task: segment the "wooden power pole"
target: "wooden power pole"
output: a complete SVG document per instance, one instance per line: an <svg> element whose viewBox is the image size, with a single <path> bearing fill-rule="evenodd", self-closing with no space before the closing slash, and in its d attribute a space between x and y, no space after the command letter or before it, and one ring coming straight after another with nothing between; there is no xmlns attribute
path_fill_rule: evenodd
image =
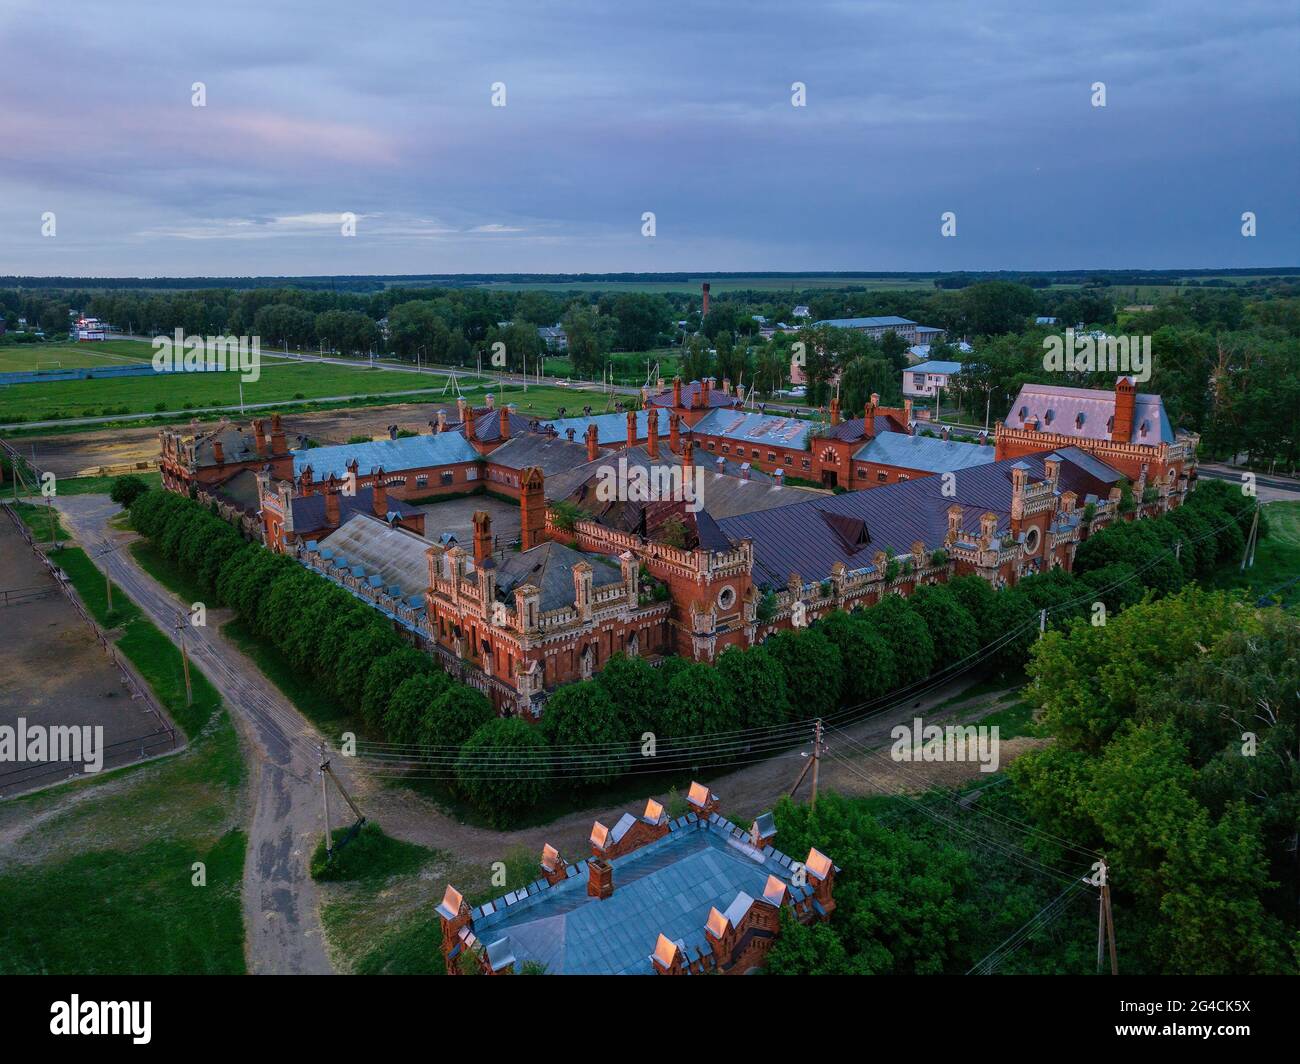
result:
<svg viewBox="0 0 1300 1064"><path fill-rule="evenodd" d="M815 808L818 786L818 774L820 757L823 752L823 724L819 717L814 723L814 733L812 753L792 787L788 793L792 798L810 770L812 771L812 793L811 806Z"/></svg>

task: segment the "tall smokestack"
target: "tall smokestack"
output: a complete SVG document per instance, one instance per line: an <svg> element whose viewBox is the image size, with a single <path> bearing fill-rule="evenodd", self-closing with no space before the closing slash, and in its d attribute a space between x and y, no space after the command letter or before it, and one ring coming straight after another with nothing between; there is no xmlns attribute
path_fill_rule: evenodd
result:
<svg viewBox="0 0 1300 1064"><path fill-rule="evenodd" d="M710 288L709 282L702 282L702 309L701 318L706 317L709 310Z"/></svg>

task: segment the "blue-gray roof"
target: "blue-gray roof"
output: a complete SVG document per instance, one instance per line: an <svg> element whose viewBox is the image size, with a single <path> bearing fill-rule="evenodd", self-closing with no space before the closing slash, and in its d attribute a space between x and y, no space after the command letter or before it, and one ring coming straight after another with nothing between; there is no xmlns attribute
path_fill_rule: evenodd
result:
<svg viewBox="0 0 1300 1064"><path fill-rule="evenodd" d="M715 409L697 422L691 431L696 435L711 435L747 442L779 446L798 450L804 448L809 434L815 427L814 423L789 416L764 414L739 410Z"/></svg>
<svg viewBox="0 0 1300 1064"><path fill-rule="evenodd" d="M865 328L899 326L913 326L917 323L909 319L896 316L876 316L872 317L861 317L830 319L821 320L813 323L818 326L829 326L841 328Z"/></svg>
<svg viewBox="0 0 1300 1064"><path fill-rule="evenodd" d="M886 432L876 436L854 454L854 460L921 470L933 473L947 472L993 462L997 459L995 447L900 433Z"/></svg>
<svg viewBox="0 0 1300 1064"><path fill-rule="evenodd" d="M913 373L926 373L952 375L960 373L963 367L962 363L953 361L936 360L923 362L910 367L904 372Z"/></svg>
<svg viewBox="0 0 1300 1064"><path fill-rule="evenodd" d="M588 425L595 424L597 428L597 441L599 445L625 443L627 439L627 412L613 412L589 417L570 417L543 422L555 429L560 436L567 438L567 429L574 428L575 440L584 441ZM657 416L659 436L668 437L670 429L670 411L665 407L654 408ZM646 409L636 411L636 429L637 439L645 440L648 435L648 419Z"/></svg>
<svg viewBox="0 0 1300 1064"><path fill-rule="evenodd" d="M348 463L355 459L362 477L381 467L389 473L410 469L476 461L481 457L459 432L443 432L395 439L331 446L293 451L294 473L297 477L307 466L311 466L314 480L325 480L332 474L339 478L346 477Z"/></svg>
<svg viewBox="0 0 1300 1064"><path fill-rule="evenodd" d="M691 816L674 822L670 834L613 862L613 894L603 901L587 896L587 862L579 862L565 881L538 891L520 891L475 911L474 932L486 943L508 938L514 956L519 962L536 961L545 965L548 974L652 974L649 958L661 933L691 950L707 948L703 930L710 910L732 911L739 895L762 898L769 874L785 880L792 898L806 897L811 890L789 884L791 859L769 848L761 855L748 845L748 835L721 817L702 822Z"/></svg>

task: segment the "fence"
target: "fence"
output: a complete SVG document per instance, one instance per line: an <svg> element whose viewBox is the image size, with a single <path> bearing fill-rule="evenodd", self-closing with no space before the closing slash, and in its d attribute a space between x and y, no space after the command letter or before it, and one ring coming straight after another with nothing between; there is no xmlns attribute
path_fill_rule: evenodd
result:
<svg viewBox="0 0 1300 1064"><path fill-rule="evenodd" d="M74 610L89 626L96 640L120 672L133 700L142 702L154 716L172 748L176 746L175 730L167 715L146 685L139 680L130 666L125 662L104 630L90 613L63 572L41 551L23 520L8 501L0 500L0 508L4 509L25 541L63 592ZM144 736L122 741L114 746L137 742L150 738Z"/></svg>

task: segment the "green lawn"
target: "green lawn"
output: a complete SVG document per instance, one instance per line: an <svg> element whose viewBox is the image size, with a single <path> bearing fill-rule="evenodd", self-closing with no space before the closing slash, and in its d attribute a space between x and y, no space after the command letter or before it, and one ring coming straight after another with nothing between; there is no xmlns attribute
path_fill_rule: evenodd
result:
<svg viewBox="0 0 1300 1064"><path fill-rule="evenodd" d="M0 372L22 372L117 365L125 365L152 357L151 345L135 341L114 341L77 343L62 341L25 344L0 344Z"/></svg>
<svg viewBox="0 0 1300 1064"><path fill-rule="evenodd" d="M59 512L51 506L20 501L14 504L11 499L7 499L15 508L18 515L29 528L38 543L50 542L52 533L60 543L72 538L61 523Z"/></svg>
<svg viewBox="0 0 1300 1064"><path fill-rule="evenodd" d="M157 410L176 411L197 407L236 406L240 401L240 373L194 372L151 376L19 384L0 389L0 423L24 420L56 420L69 418L150 413ZM251 403L347 397L380 396L409 391L441 393L443 379L375 368L300 362L263 354L260 379L243 384L243 402ZM139 343L139 348L149 353L149 344Z"/></svg>
<svg viewBox="0 0 1300 1064"><path fill-rule="evenodd" d="M1300 574L1300 502L1272 502L1263 507L1269 526L1269 535L1259 541L1253 566L1244 572L1238 568L1239 558L1226 564L1203 583L1215 588L1244 588L1256 596L1274 595L1282 606L1292 610L1300 608L1300 582L1295 581Z"/></svg>
<svg viewBox="0 0 1300 1064"><path fill-rule="evenodd" d="M335 849L333 859L327 862L323 836L318 842L310 863L310 873L313 879L331 882L372 882L384 880L392 876L414 873L435 856L434 852L422 846L389 837L375 822L368 822L346 844L340 845L352 829L346 825L332 830L331 835Z"/></svg>
<svg viewBox="0 0 1300 1064"><path fill-rule="evenodd" d="M109 494L117 475L112 476L95 476L59 478L56 482L56 495L61 496L69 496L87 494ZM128 474L139 478L150 488L161 488L161 473L142 470Z"/></svg>

